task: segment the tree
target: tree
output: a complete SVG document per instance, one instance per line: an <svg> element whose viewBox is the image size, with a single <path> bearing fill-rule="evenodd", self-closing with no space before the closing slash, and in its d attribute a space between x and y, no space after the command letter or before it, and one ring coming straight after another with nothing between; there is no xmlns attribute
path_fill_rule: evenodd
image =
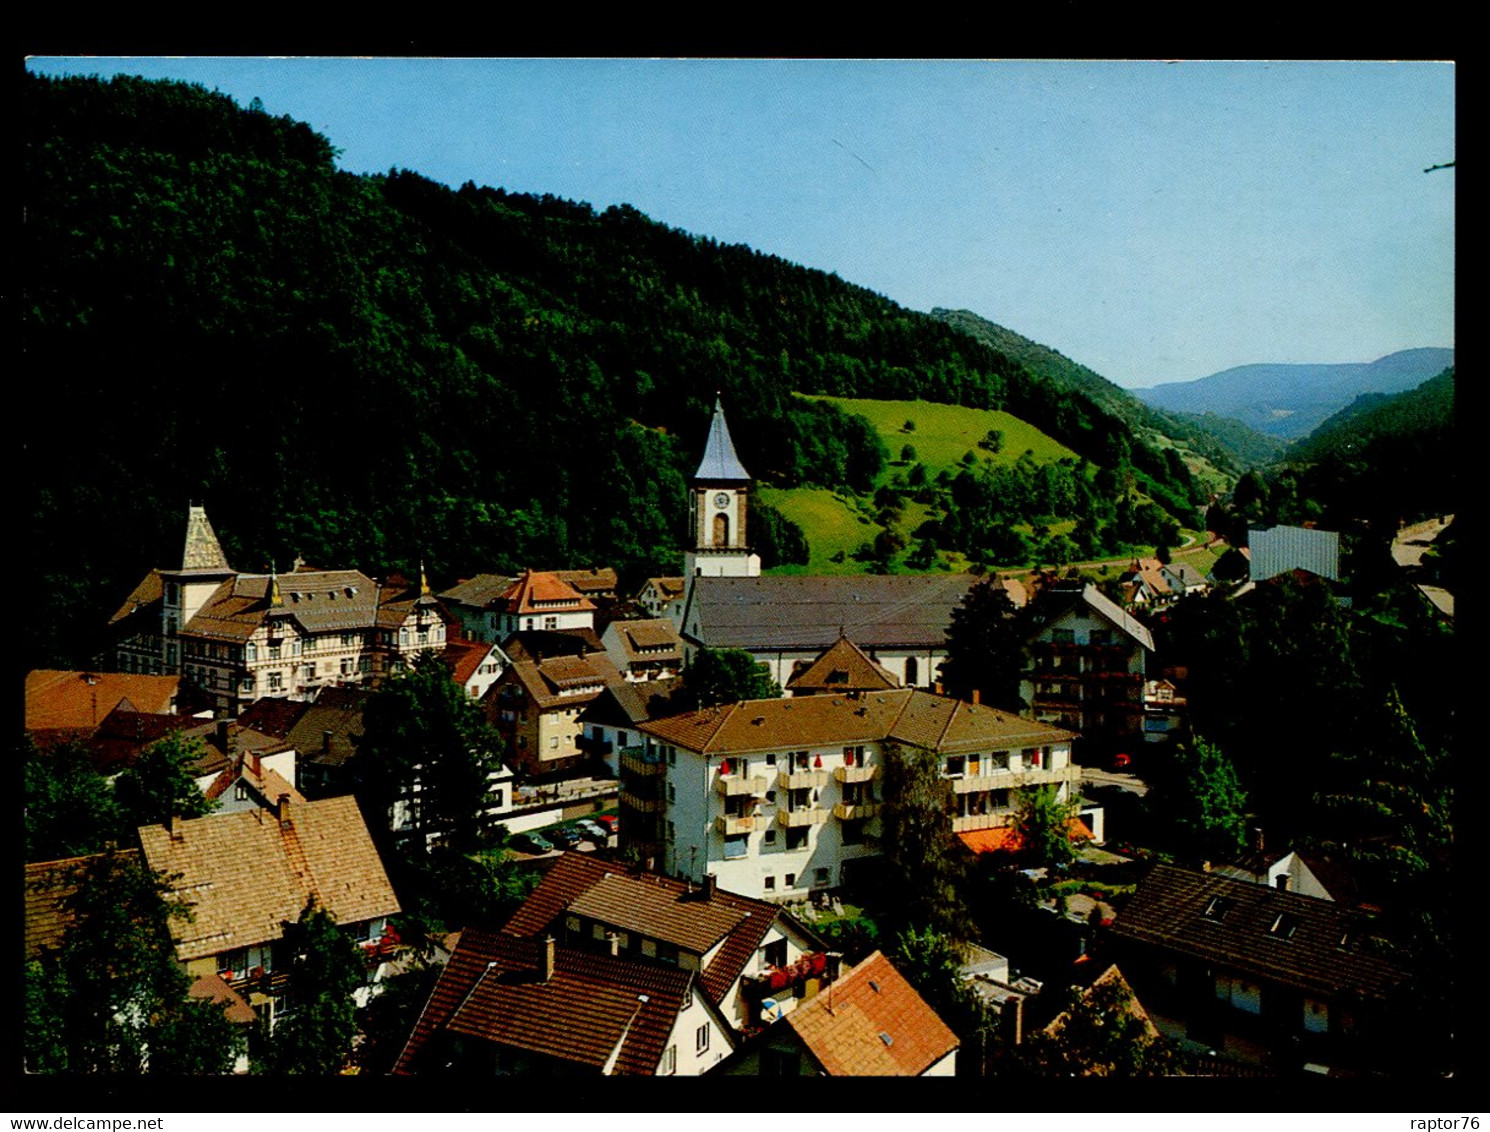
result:
<svg viewBox="0 0 1490 1132"><path fill-rule="evenodd" d="M169 823L172 817L193 818L207 815L217 809L217 802L208 799L196 781L196 768L205 755L205 745L198 739L187 739L178 732L173 732L147 747L134 765L120 774L114 784L115 797L125 826L132 831L140 826Z"/></svg>
<svg viewBox="0 0 1490 1132"><path fill-rule="evenodd" d="M972 586L952 613L947 633L947 658L942 667L942 678L949 694L970 701L976 691L985 703L1017 713L1023 706L1018 694L1022 657L1019 630L1023 622L1007 592L995 576L987 576Z"/></svg>
<svg viewBox="0 0 1490 1132"><path fill-rule="evenodd" d="M670 705L675 711L685 711L754 699L780 698L782 692L780 686L770 675L765 665L761 664L747 651L735 649L711 649L706 647L698 649L684 670L680 685L671 698Z"/></svg>
<svg viewBox="0 0 1490 1132"><path fill-rule="evenodd" d="M22 747L26 861L47 861L81 856L102 850L108 841L121 839L126 829L107 780L93 768L88 749L79 743L64 743L44 752L26 735Z"/></svg>
<svg viewBox="0 0 1490 1132"><path fill-rule="evenodd" d="M900 454L900 463L909 464L913 462L917 459L917 450L914 445L908 443L903 445Z"/></svg>
<svg viewBox="0 0 1490 1132"><path fill-rule="evenodd" d="M1071 987L1065 1010L1045 1029L1030 1036L1019 1049L1015 1064L1026 1074L1045 1077L1095 1076L1104 1077L1143 1077L1168 1075L1175 1068L1172 1051L1135 1001L1130 990L1113 967L1085 991Z"/></svg>
<svg viewBox="0 0 1490 1132"><path fill-rule="evenodd" d="M904 928L930 928L964 938L971 934L971 919L962 894L967 871L964 851L952 831L952 787L942 774L939 756L934 751L885 743L885 772L882 813L882 849L890 879L886 895L891 924Z"/></svg>
<svg viewBox="0 0 1490 1132"><path fill-rule="evenodd" d="M1060 866L1069 863L1075 856L1071 845L1069 824L1077 809L1076 803L1061 800L1058 785L1049 784L1025 789L1019 792L1014 827L1019 832L1021 857L1032 867Z"/></svg>
<svg viewBox="0 0 1490 1132"><path fill-rule="evenodd" d="M241 1031L227 1020L220 1005L188 999L188 978L176 960L170 921L190 918L189 906L166 898L169 879L145 866L135 855L110 852L91 857L60 883L76 883L76 890L61 903L73 920L60 945L26 966L24 1043L27 1066L39 1072L215 1074L229 1072L243 1045Z"/></svg>
<svg viewBox="0 0 1490 1132"><path fill-rule="evenodd" d="M365 982L365 961L351 938L338 926L335 917L310 898L296 923L285 923L281 947L289 959L290 1012L262 1040L262 1047L255 1061L255 1070L264 1073L329 1076L340 1072L350 1058L357 1030L353 992Z"/></svg>
<svg viewBox="0 0 1490 1132"><path fill-rule="evenodd" d="M357 1012L357 1026L364 1038L356 1048L355 1059L361 1073L383 1075L391 1073L396 1062L432 992L442 968L437 964L416 959L411 967L383 980L381 993L371 998L366 1006Z"/></svg>
<svg viewBox="0 0 1490 1132"><path fill-rule="evenodd" d="M412 806L412 787L418 783L418 809L411 814L413 828L424 834L430 833L459 852L471 852L483 845L488 832L489 780L501 765L502 741L495 730L453 680L442 658L428 652L417 658L412 668L394 676L369 702L364 713L364 732L357 749L356 792L369 825L383 841L400 806Z"/></svg>
<svg viewBox="0 0 1490 1132"><path fill-rule="evenodd" d="M893 955L894 965L933 1010L962 1041L964 1050L959 1054L959 1069L965 1075L980 1075L987 1056L999 1035L999 1017L989 1009L982 998L961 975L962 957L956 942L946 935L931 929L908 928L897 935Z"/></svg>
<svg viewBox="0 0 1490 1132"><path fill-rule="evenodd" d="M1219 746L1196 736L1192 744L1178 743L1162 765L1145 800L1150 813L1168 834L1174 851L1195 859L1233 860L1245 849L1247 829L1247 800L1234 767Z"/></svg>

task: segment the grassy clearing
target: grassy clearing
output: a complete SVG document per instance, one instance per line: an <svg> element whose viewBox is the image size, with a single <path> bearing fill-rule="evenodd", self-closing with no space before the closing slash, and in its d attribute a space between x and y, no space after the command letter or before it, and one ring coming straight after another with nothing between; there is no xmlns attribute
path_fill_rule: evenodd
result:
<svg viewBox="0 0 1490 1132"><path fill-rule="evenodd" d="M850 557L862 543L872 541L881 528L856 508L854 497L848 492L836 493L823 488L809 487L785 489L762 486L758 489L758 497L801 527L808 539L810 558L809 565L776 568L772 573L831 574L864 573L864 566ZM834 562L833 557L840 552L845 556L843 562Z"/></svg>
<svg viewBox="0 0 1490 1132"><path fill-rule="evenodd" d="M926 466L930 477L944 470L954 474L962 467L961 460L970 451L979 460L1011 465L1028 449L1039 464L1077 454L1031 425L1004 411L992 411L921 401L896 401L822 396L816 399L833 402L845 411L867 418L880 434L892 461L885 474L885 478L908 466L899 463L901 449L908 443L916 448L916 460ZM1004 434L1000 451L996 455L978 447L991 429ZM904 429L907 420L915 423L913 432Z"/></svg>

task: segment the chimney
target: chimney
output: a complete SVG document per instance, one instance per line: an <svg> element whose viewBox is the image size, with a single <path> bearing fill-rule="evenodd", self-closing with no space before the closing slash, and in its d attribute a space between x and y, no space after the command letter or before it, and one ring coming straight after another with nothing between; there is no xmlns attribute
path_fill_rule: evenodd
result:
<svg viewBox="0 0 1490 1132"><path fill-rule="evenodd" d="M550 934L544 941L542 956L542 981L546 983L551 979L555 971L556 959L556 939Z"/></svg>
<svg viewBox="0 0 1490 1132"><path fill-rule="evenodd" d="M216 734L216 742L224 754L231 754L229 736L229 721L225 719L217 721Z"/></svg>
<svg viewBox="0 0 1490 1132"><path fill-rule="evenodd" d="M1262 827L1258 826L1252 829L1255 851L1260 854L1265 852L1264 836Z"/></svg>
<svg viewBox="0 0 1490 1132"><path fill-rule="evenodd" d="M706 901L710 900L714 897L716 886L716 878L714 874L706 873L703 881L702 892L702 899Z"/></svg>
<svg viewBox="0 0 1490 1132"><path fill-rule="evenodd" d="M981 705L981 691L977 688L973 688L971 692L971 703L975 705Z"/></svg>
<svg viewBox="0 0 1490 1132"><path fill-rule="evenodd" d="M277 812L282 828L289 828L293 825L290 795L282 792L278 797L277 804Z"/></svg>
<svg viewBox="0 0 1490 1132"><path fill-rule="evenodd" d="M939 696L944 694L944 689L941 681L937 681L933 683L933 690L935 694Z"/></svg>
<svg viewBox="0 0 1490 1132"><path fill-rule="evenodd" d="M615 931L607 933L606 938L609 950L609 954L614 957L619 955L620 947L620 943L619 934Z"/></svg>
<svg viewBox="0 0 1490 1132"><path fill-rule="evenodd" d="M1212 863L1208 860L1203 860L1201 863L1201 872L1210 873L1212 869Z"/></svg>
<svg viewBox="0 0 1490 1132"><path fill-rule="evenodd" d="M255 752L251 752L248 756L249 765L254 776L261 776L262 772L260 755Z"/></svg>
<svg viewBox="0 0 1490 1132"><path fill-rule="evenodd" d="M328 729L322 731L322 744L321 749L323 753L329 753L331 749L331 745L333 732Z"/></svg>
<svg viewBox="0 0 1490 1132"><path fill-rule="evenodd" d="M169 834L171 839L177 841L183 840L182 823L181 815L172 813L168 823Z"/></svg>

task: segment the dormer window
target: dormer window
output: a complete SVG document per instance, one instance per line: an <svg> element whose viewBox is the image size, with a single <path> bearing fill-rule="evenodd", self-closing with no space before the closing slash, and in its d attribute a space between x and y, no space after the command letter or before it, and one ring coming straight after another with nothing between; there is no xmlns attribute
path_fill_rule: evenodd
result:
<svg viewBox="0 0 1490 1132"><path fill-rule="evenodd" d="M1225 897L1215 897L1210 900L1202 914L1203 919L1217 923L1224 922L1226 916L1235 906L1235 901Z"/></svg>
<svg viewBox="0 0 1490 1132"><path fill-rule="evenodd" d="M1277 916L1269 930L1269 934L1275 938L1287 940L1292 938L1299 925L1297 917L1289 913L1282 913Z"/></svg>

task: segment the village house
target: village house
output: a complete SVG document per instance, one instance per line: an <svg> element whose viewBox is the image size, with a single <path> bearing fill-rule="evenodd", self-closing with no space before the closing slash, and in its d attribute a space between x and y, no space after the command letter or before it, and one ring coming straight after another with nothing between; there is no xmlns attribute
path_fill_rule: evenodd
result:
<svg viewBox="0 0 1490 1132"><path fill-rule="evenodd" d="M601 638L610 661L628 682L642 682L681 677L683 664L683 647L673 622L660 619L613 621Z"/></svg>
<svg viewBox="0 0 1490 1132"><path fill-rule="evenodd" d="M1026 646L1027 667L1019 692L1035 719L1079 731L1086 746L1100 747L1135 741L1142 735L1144 671L1155 645L1150 630L1090 584L1048 586L1038 599L1039 621Z"/></svg>
<svg viewBox="0 0 1490 1132"><path fill-rule="evenodd" d="M829 959L816 937L775 906L720 890L631 870L577 853L563 854L501 931L464 930L399 1060L396 1072L559 1073L585 1075L696 1075L714 1068L736 1048L743 1032L758 1026L763 1011L784 1011L821 990L831 976Z"/></svg>
<svg viewBox="0 0 1490 1132"><path fill-rule="evenodd" d="M645 742L621 751L621 841L665 873L701 882L711 873L722 887L758 898L791 901L845 885L860 862L877 856L884 765L895 745L936 752L955 800L947 819L957 834L1005 826L1015 814L1020 787L1050 784L1064 801L1076 799L1081 769L1071 762L1071 732L993 709L910 688L870 694L824 695L742 702L667 717L639 726Z"/></svg>
<svg viewBox="0 0 1490 1132"><path fill-rule="evenodd" d="M488 718L505 740L511 764L529 778L580 772L593 755L586 747L582 713L609 685L623 680L604 652L530 658L525 655L515 655L481 702Z"/></svg>
<svg viewBox="0 0 1490 1132"><path fill-rule="evenodd" d="M726 1073L777 1077L790 1076L906 1077L954 1075L960 1040L878 949L817 997L785 1016L723 1068Z"/></svg>
<svg viewBox="0 0 1490 1132"><path fill-rule="evenodd" d="M499 645L461 639L449 640L442 656L452 672L452 678L471 701L479 701L496 681L510 660Z"/></svg>
<svg viewBox="0 0 1490 1132"><path fill-rule="evenodd" d="M676 622L680 620L682 606L686 593L686 579L680 576L649 577L634 600L650 616L656 618L666 618Z"/></svg>
<svg viewBox="0 0 1490 1132"><path fill-rule="evenodd" d="M495 644L504 638L502 596L512 587L514 577L496 574L479 574L470 579L463 579L455 586L440 593L438 597L460 626L460 635L468 641Z"/></svg>
<svg viewBox="0 0 1490 1132"><path fill-rule="evenodd" d="M1144 879L1111 928L1111 938L1129 980L1158 1024L1217 1051L1222 1059L1277 1064L1298 1058L1324 1064L1351 1063L1366 1036L1389 1025L1383 1007L1405 980L1405 971L1372 949L1369 918L1342 903L1222 874L1159 863Z"/></svg>
<svg viewBox="0 0 1490 1132"><path fill-rule="evenodd" d="M841 637L811 662L799 662L785 686L786 692L792 696L824 694L863 693L893 690L901 687L900 681L891 673L846 637Z"/></svg>
<svg viewBox="0 0 1490 1132"><path fill-rule="evenodd" d="M1281 524L1268 528L1250 528L1248 534L1249 580L1256 583L1299 569L1333 581L1339 581L1339 536L1337 532Z"/></svg>
<svg viewBox="0 0 1490 1132"><path fill-rule="evenodd" d="M138 831L146 865L171 877L171 897L191 906L192 920L171 922L176 957L193 979L216 974L273 1023L295 1008L294 988L288 985L289 959L279 946L285 925L297 921L311 899L331 914L368 957L370 984L380 979L387 918L398 913L399 904L353 797L299 803L283 796L272 806L142 827Z"/></svg>
<svg viewBox="0 0 1490 1132"><path fill-rule="evenodd" d="M79 738L92 734L115 709L135 713L175 716L182 713L184 693L179 676L156 676L127 673L92 672L42 669L29 672L25 680L24 703L24 727L43 745L65 738Z"/></svg>

